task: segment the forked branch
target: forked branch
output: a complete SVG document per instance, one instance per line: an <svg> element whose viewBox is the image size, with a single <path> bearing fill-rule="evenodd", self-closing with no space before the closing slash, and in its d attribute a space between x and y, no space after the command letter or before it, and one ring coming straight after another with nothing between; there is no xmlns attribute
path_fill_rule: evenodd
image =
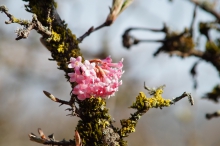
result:
<svg viewBox="0 0 220 146"><path fill-rule="evenodd" d="M32 21L25 20L19 19L18 19L8 12L8 9L4 6L0 6L0 11L6 14L9 18L9 20L4 22L7 24L16 23L21 25L25 27L21 28L20 28L16 30L17 37L16 40L25 39L29 36L31 30L34 29L39 33L43 35L43 36L47 36L48 37L52 35L51 31L46 27L43 26L39 20L38 22L37 16L34 14L33 13L32 20Z"/></svg>

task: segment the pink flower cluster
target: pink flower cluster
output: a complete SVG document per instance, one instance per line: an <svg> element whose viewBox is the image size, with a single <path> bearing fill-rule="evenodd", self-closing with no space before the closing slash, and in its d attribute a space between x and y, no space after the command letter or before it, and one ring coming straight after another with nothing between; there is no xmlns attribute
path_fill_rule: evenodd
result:
<svg viewBox="0 0 220 146"><path fill-rule="evenodd" d="M106 59L102 60L98 59L90 60L91 61L85 60L82 64L82 58L83 57L79 56L76 58L71 57L70 59L70 63L68 66L69 68L73 68L75 72L74 73L70 73L68 74L70 78L70 82L75 82L78 84L73 88L72 93L76 95L77 95L79 100L83 100L87 98L93 97L97 97L108 98L111 96L113 96L116 91L118 91L118 87L122 84L122 81L119 81L123 73L122 69L123 65L123 63L122 65L123 59L118 63L112 63L112 61L111 57L107 57Z"/></svg>

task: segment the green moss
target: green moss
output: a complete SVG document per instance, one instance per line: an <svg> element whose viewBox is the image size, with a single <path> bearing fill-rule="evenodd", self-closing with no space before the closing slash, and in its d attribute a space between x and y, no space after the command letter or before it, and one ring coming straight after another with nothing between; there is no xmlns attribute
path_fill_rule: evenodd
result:
<svg viewBox="0 0 220 146"><path fill-rule="evenodd" d="M75 57L82 56L78 45L79 43L76 37L62 20L56 19L58 16L54 9L56 7L56 3L52 0L42 1L44 0L29 0L29 3L26 9L31 12L36 14L39 21L46 27L51 28L52 35L48 37L44 36L43 39L46 43L45 44L50 52L53 59L57 61L58 69L62 70L66 73L65 76L69 81L68 73L73 72L73 69L69 69L67 66L71 57ZM94 97L81 101L77 100L80 109L80 113L82 118L78 123L76 129L79 133L82 140L83 145L92 146L104 146L102 138L103 138L103 130L110 127L111 123L110 119L110 115L108 113L108 109L106 108L106 104L105 100L99 97ZM48 18L44 16L48 16L48 9L52 9ZM71 83L72 87L73 87L77 84Z"/></svg>
<svg viewBox="0 0 220 146"><path fill-rule="evenodd" d="M128 146L127 141L125 141L122 139L121 138L119 142L120 146L127 146L127 144Z"/></svg>
<svg viewBox="0 0 220 146"><path fill-rule="evenodd" d="M57 2L54 2L53 4L56 9L58 8L58 6Z"/></svg>
<svg viewBox="0 0 220 146"><path fill-rule="evenodd" d="M189 51L194 49L195 45L192 37L190 36L184 36L180 38L180 42L179 49L181 52L189 52Z"/></svg>
<svg viewBox="0 0 220 146"><path fill-rule="evenodd" d="M71 57L75 57L82 56L82 55L78 46L78 42L77 38L71 31L64 22L64 21L60 20L55 8L57 7L57 3L52 0L46 0L48 1L40 0L25 0L29 2L27 6L26 5L26 10L37 15L38 20L42 23L42 25L46 27L51 28L52 35L48 37L43 36L46 43L45 43L48 49L51 53L52 58L57 61L60 70L64 70L65 74L65 76L69 81L68 73L73 72L73 70L68 68L67 64ZM72 82L72 86L74 86Z"/></svg>
<svg viewBox="0 0 220 146"><path fill-rule="evenodd" d="M206 44L206 52L207 52L214 55L215 56L216 55L220 55L220 49L215 43L211 41L207 41Z"/></svg>
<svg viewBox="0 0 220 146"><path fill-rule="evenodd" d="M82 140L83 145L90 145L99 146L103 145L102 141L103 135L103 129L110 126L110 117L108 113L108 109L105 108L106 104L105 100L99 97L97 98L92 97L79 102L79 104L81 111L83 119L79 121L77 126L76 129L80 134L80 138L81 137L83 141Z"/></svg>
<svg viewBox="0 0 220 146"><path fill-rule="evenodd" d="M166 38L166 40L170 40L168 41L167 41L164 47L168 51L172 51L176 50L180 51L184 53L188 52L194 49L195 45L192 37L189 33L187 33L188 31L186 30L186 33L184 35L180 36L180 34L176 32L173 32L167 33Z"/></svg>

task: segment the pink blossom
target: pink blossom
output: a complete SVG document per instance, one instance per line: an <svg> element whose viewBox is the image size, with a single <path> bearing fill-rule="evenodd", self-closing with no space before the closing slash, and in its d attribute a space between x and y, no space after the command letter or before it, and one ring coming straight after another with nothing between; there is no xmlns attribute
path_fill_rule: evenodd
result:
<svg viewBox="0 0 220 146"><path fill-rule="evenodd" d="M123 59L118 63L112 63L112 61L111 57L107 57L106 59L102 60L98 59L90 60L91 61L85 60L82 64L82 58L83 57L79 56L76 58L70 58L70 63L68 66L69 68L73 68L74 72L68 74L70 78L70 82L75 82L78 84L73 88L72 93L76 95L77 95L79 100L83 100L87 98L93 97L97 97L108 98L111 96L113 96L116 91L118 91L118 88L122 83L121 79L119 82L119 80L124 72L122 71L123 63L122 65Z"/></svg>

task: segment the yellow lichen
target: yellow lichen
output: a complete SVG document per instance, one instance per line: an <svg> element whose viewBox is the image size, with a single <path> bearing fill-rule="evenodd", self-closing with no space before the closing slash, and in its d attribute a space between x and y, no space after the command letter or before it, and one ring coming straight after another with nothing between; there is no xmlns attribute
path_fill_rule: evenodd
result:
<svg viewBox="0 0 220 146"><path fill-rule="evenodd" d="M163 89L159 88L158 88L153 96L149 98L146 99L148 99L147 102L149 106L149 108L154 108L161 107L159 108L170 106L171 100L169 99L165 99L161 96L163 92Z"/></svg>
<svg viewBox="0 0 220 146"><path fill-rule="evenodd" d="M64 43L61 44L60 43L57 49L58 53L64 53Z"/></svg>
<svg viewBox="0 0 220 146"><path fill-rule="evenodd" d="M152 97L148 98L146 96L143 92L140 92L138 96L137 95L136 100L131 107L132 108L139 109L137 110L146 112L151 108L156 108L160 107L158 108L166 107L170 106L171 102L171 100L169 99L165 99L161 96L163 92L163 89L162 88L158 88L155 92Z"/></svg>
<svg viewBox="0 0 220 146"><path fill-rule="evenodd" d="M110 125L109 121L108 121L104 119L98 119L98 124L102 126L102 128L104 128Z"/></svg>
<svg viewBox="0 0 220 146"><path fill-rule="evenodd" d="M53 21L50 17L49 18L48 16L47 21L49 24Z"/></svg>
<svg viewBox="0 0 220 146"><path fill-rule="evenodd" d="M60 34L57 33L52 30L52 40L56 42L59 42L61 38Z"/></svg>
<svg viewBox="0 0 220 146"><path fill-rule="evenodd" d="M124 137L127 136L128 133L132 133L135 132L135 129L137 122L130 119L124 120L126 119L124 119L120 121L122 126L121 130L120 131L120 135Z"/></svg>
<svg viewBox="0 0 220 146"><path fill-rule="evenodd" d="M12 22L15 23L19 23L21 21L13 16L12 17Z"/></svg>
<svg viewBox="0 0 220 146"><path fill-rule="evenodd" d="M82 144L85 145L102 145L100 142L102 141L103 129L110 126L110 117L108 113L108 109L106 107L106 102L103 98L99 97L91 97L79 102L79 107L87 107L82 109L82 114L85 119L86 120L81 120L79 121L77 126L76 129L80 134L80 136L82 140Z"/></svg>

